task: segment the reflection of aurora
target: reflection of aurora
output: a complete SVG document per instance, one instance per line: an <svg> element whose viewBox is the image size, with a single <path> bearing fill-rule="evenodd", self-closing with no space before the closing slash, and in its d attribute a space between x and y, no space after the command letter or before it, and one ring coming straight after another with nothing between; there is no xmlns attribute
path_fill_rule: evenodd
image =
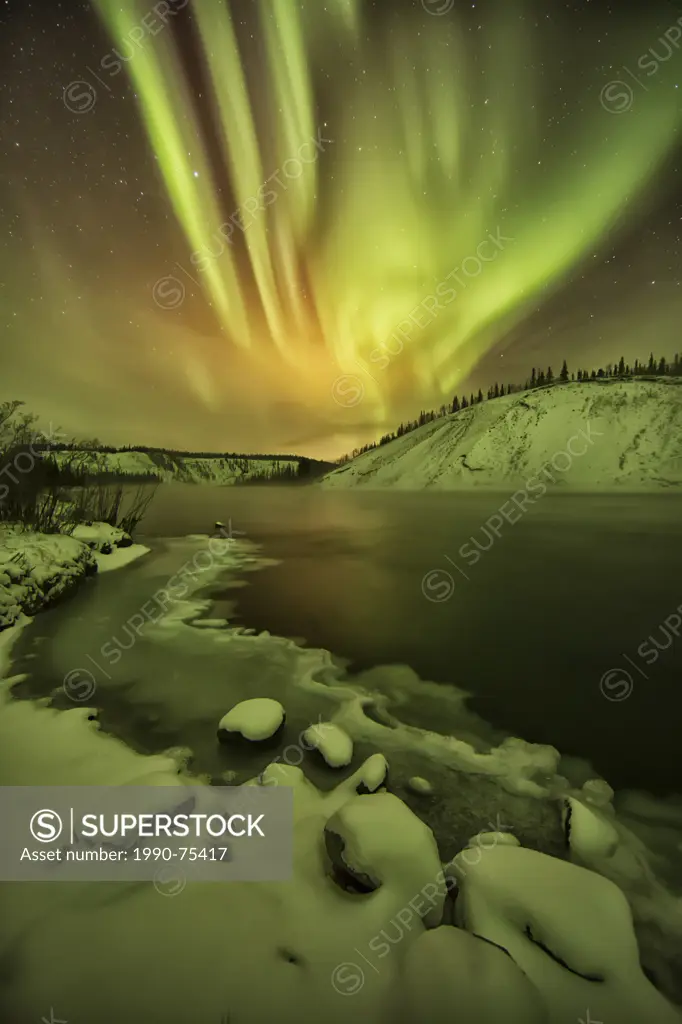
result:
<svg viewBox="0 0 682 1024"><path fill-rule="evenodd" d="M278 357L283 390L291 378L329 415L331 382L341 373L360 374L367 394L361 418L385 422L410 393L422 401L448 396L492 347L603 241L669 154L680 118L678 98L661 67L654 87L624 116L613 116L600 101L605 66L553 88L553 116L541 117L545 66L531 48L531 35L517 5L505 0L497 15L472 34L456 11L434 18L419 5L387 5L380 23L360 0L302 0L296 3L261 0L249 8L258 19L246 29L228 0L192 0L191 8L203 81L183 57L189 24L186 11L145 42L126 64L172 206L196 261L215 249L217 233L226 222L234 225L216 258L202 259L200 282L225 333L258 368ZM404 350L378 373L369 359L451 271L478 252L482 241L497 231L514 240L430 320L402 335ZM121 46L148 11L141 0L95 0L115 44ZM273 201L253 206L265 183L319 133L332 140L313 160L300 161L301 174L282 178ZM215 183L230 180L230 210ZM206 131L209 107L216 131ZM623 48L622 64L632 55L629 44Z"/></svg>

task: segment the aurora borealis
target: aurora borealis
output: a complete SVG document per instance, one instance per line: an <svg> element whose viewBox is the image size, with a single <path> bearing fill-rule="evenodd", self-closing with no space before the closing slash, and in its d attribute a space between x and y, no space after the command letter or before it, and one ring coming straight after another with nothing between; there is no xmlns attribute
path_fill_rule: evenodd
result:
<svg viewBox="0 0 682 1024"><path fill-rule="evenodd" d="M29 5L9 19L5 42L12 71L10 129L4 142L11 199L3 214L12 227L3 251L6 387L68 430L116 443L168 444L187 448L292 451L331 458L461 391L499 379L522 380L531 364L575 357L582 364L649 350L653 322L657 352L673 348L680 304L677 175L682 69L671 9L664 3L636 13L598 3L437 2L413 0L190 0L152 5L143 0L97 0L91 7ZM504 244L481 248L492 235Z"/></svg>

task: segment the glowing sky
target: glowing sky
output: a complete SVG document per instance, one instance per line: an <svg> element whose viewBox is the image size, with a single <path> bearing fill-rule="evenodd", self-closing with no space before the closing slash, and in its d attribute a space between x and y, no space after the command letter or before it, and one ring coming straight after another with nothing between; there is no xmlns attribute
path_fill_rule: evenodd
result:
<svg viewBox="0 0 682 1024"><path fill-rule="evenodd" d="M15 131L7 140L21 261L5 252L9 276L4 302L13 349L6 380L34 405L71 429L113 441L335 455L474 384L523 379L530 365L573 355L589 367L613 355L647 355L652 342L633 331L656 315L661 351L669 354L679 310L678 212L672 194L682 113L680 52L669 7L653 5L634 19L593 4L402 2L358 0L182 0L149 6L148 0L94 0L100 24L61 14L58 67L43 67L46 8L37 6L12 37L10 57L22 78L13 84ZM46 126L56 90L65 132ZM24 357L27 336L40 352L39 366ZM39 120L49 144L38 168ZM51 332L53 342L35 340L35 331Z"/></svg>

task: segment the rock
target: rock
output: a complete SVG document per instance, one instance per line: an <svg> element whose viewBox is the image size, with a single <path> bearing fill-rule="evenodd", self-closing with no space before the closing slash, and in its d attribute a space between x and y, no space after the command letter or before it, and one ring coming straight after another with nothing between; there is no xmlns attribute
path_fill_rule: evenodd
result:
<svg viewBox="0 0 682 1024"><path fill-rule="evenodd" d="M262 742L271 739L283 727L285 720L285 714L283 706L276 700L268 698L254 698L238 703L221 719L218 728L218 739L222 742L228 742L237 735L251 742Z"/></svg>

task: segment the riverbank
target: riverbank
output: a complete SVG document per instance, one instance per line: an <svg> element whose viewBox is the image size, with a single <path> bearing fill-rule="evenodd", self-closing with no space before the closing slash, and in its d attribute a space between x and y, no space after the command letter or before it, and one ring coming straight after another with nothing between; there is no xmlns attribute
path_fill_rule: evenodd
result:
<svg viewBox="0 0 682 1024"><path fill-rule="evenodd" d="M0 1004L6 1019L25 1019L53 1010L66 1019L144 1024L151 1019L261 1022L276 1019L288 1024L321 1013L334 1024L346 1024L360 1016L371 1024L449 1021L455 1006L480 1024L538 1024L578 1020L589 1005L592 1020L618 1020L623 1024L679 1024L680 1016L642 974L630 910L622 891L598 872L579 864L588 855L600 871L613 857L631 871L635 862L624 835L618 839L601 791L571 801L570 862L523 848L512 833L474 835L451 861L443 862L430 829L384 785L368 759L351 775L323 793L290 763L276 763L248 784L292 786L294 797L294 869L289 882L186 884L178 869L151 884L39 882L1 886L0 959L15 966L6 972ZM0 777L5 785L161 785L178 787L203 783L188 768L188 751L170 750L155 756L140 755L100 729L96 709L81 707L60 711L39 702L12 699L10 677L0 684ZM379 883L371 893L350 893L340 885L327 849L330 833L345 841L345 862ZM6 675L10 645L21 629L17 626L0 637L0 676ZM357 796L362 783L376 792Z"/></svg>
<svg viewBox="0 0 682 1024"><path fill-rule="evenodd" d="M0 630L10 627L23 615L33 615L71 594L88 576L123 566L146 553L149 549L132 543L131 537L122 530L104 523L77 526L70 535L40 533L24 529L20 524L0 524Z"/></svg>
<svg viewBox="0 0 682 1024"><path fill-rule="evenodd" d="M360 1014L371 1023L449 1020L456 1005L474 1021L574 1021L590 1009L593 1020L676 1022L680 1019L640 971L639 958L669 998L676 998L677 958L681 944L680 899L661 881L660 862L619 817L604 783L575 788L559 776L558 751L516 739L491 748L474 748L452 725L452 736L438 735L383 717L380 681L368 675L351 685L328 651L304 648L277 636L240 629L216 620L207 587L264 564L254 544L196 535L166 543L142 565L141 591L130 592L130 609L161 587L170 592L172 606L148 619L133 642L114 606L105 603L139 575L134 572L77 597L74 655L98 654L97 624L122 653L116 668L109 662L87 706L59 710L52 699L16 699L26 677L15 676L0 687L0 782L4 785L182 785L207 781L192 757L198 744L219 746L215 734L221 716L240 700L258 696L279 700L287 715L280 746L267 753L256 771L239 772L238 782L292 786L295 803L295 865L291 882L181 886L29 883L1 886L0 960L22 965L9 978L0 1006L7 1019L46 1015L48 1005L65 1019L144 1022L157 1017L178 1024L188 1020L297 1021L319 1011L336 1024L343 1024ZM317 763L297 739L319 713L352 739L355 758L348 772ZM328 831L346 836L358 871L381 882L373 893L351 893L339 886L325 849ZM145 754L123 740L137 716L163 710L163 721L144 725ZM378 755L386 760L389 773L375 793L358 796L357 786L366 780ZM564 847L552 857L536 843L551 818ZM432 793L406 795L402 782L415 774L428 779ZM457 900L438 890L440 878L450 871L457 882ZM436 688L414 677L421 699L434 698ZM395 670L383 669L395 689L406 689ZM21 634L17 625L0 637L6 644ZM421 917L428 906L441 912L437 922ZM220 714L211 711L214 674ZM49 658L48 685L61 675ZM37 660L13 669L34 675ZM63 630L71 608L56 609ZM233 779L242 762L226 758Z"/></svg>

